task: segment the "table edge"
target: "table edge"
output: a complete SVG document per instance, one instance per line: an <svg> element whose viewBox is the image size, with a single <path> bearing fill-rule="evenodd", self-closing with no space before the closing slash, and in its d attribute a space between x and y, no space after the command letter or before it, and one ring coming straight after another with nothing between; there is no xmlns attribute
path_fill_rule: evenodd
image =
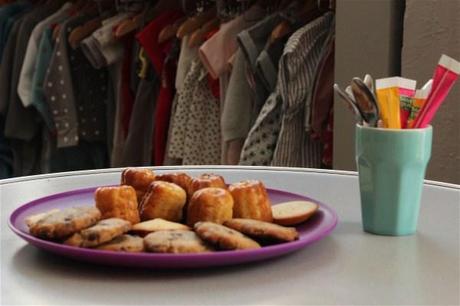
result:
<svg viewBox="0 0 460 306"><path fill-rule="evenodd" d="M197 166L146 166L142 168L147 168L161 170L188 170L186 169L195 170L204 169L208 170L212 169L219 170L227 170L276 171L284 172L305 173L331 174L345 176L351 176L355 177L358 176L357 171L335 170L308 168L286 167L247 166L242 166L238 165L234 166L216 165L201 165ZM120 168L109 168L90 170L85 170L53 173L19 177L0 180L0 186L29 181L48 179L80 175L88 175L120 172L127 167L122 167ZM460 185L430 180L424 180L424 184L430 186L440 187L457 190L460 190Z"/></svg>

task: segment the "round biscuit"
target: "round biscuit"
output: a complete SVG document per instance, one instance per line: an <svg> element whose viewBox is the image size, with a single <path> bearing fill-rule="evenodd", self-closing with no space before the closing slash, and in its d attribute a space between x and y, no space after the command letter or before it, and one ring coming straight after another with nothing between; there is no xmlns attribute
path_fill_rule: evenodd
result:
<svg viewBox="0 0 460 306"><path fill-rule="evenodd" d="M194 225L195 231L199 237L214 246L219 249L226 250L235 250L252 249L256 249L261 247L257 242L247 237L241 233L225 226L216 223L210 222L199 222Z"/></svg>

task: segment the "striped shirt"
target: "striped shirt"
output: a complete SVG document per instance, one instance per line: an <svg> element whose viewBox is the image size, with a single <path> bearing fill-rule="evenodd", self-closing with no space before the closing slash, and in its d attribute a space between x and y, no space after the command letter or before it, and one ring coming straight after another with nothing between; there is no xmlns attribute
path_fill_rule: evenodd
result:
<svg viewBox="0 0 460 306"><path fill-rule="evenodd" d="M312 167L316 168L321 166L321 159L322 145L319 141L311 139L309 134L305 132L305 111L306 103L311 103L310 96L318 64L322 56L322 51L333 23L333 13L327 13L304 26L293 34L289 39L284 50L283 56L280 62L280 69L285 75L279 79L279 90L282 103L282 110L281 127L271 165L276 166L307 167Z"/></svg>
<svg viewBox="0 0 460 306"><path fill-rule="evenodd" d="M308 99L316 72L316 68L321 57L321 51L333 21L333 13L328 13L309 23L295 32L287 42L280 60L276 87L274 92L268 97L256 121L252 127L244 144L239 164L248 165L263 165L309 167L320 167L322 145L315 140L311 140L304 127L305 109L305 104Z"/></svg>

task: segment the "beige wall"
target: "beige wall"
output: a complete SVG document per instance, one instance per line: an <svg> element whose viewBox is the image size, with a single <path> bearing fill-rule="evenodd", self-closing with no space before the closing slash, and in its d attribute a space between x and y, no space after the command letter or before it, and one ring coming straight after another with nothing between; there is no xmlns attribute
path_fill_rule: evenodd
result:
<svg viewBox="0 0 460 306"><path fill-rule="evenodd" d="M460 0L337 0L336 13L336 38L335 81L345 87L352 77L370 73L376 78L398 75L416 79L422 84L431 77L440 56L443 52L460 61ZM460 184L460 79L433 120L434 132L432 158L427 171L427 179ZM334 108L334 169L355 170L354 149L354 130L353 117L343 103L336 96Z"/></svg>
<svg viewBox="0 0 460 306"><path fill-rule="evenodd" d="M402 57L402 72L403 76L416 79L421 84L432 77L433 71L441 54L446 54L460 61L460 0L406 0ZM434 130L432 156L427 173L427 179L435 180L460 184L460 80L459 80L441 107L432 123Z"/></svg>
<svg viewBox="0 0 460 306"><path fill-rule="evenodd" d="M354 76L363 77L365 73L369 73L375 78L381 78L400 73L401 30L403 21L403 4L402 0L336 0L336 41L335 64L335 81L343 87L347 86ZM334 156L333 165L334 169L349 170L356 170L354 154L354 118L341 100L336 95L334 106Z"/></svg>

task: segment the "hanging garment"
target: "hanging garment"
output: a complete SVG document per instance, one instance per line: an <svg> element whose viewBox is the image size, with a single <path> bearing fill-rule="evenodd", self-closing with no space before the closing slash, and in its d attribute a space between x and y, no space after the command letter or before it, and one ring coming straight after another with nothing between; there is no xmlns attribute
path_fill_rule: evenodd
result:
<svg viewBox="0 0 460 306"><path fill-rule="evenodd" d="M334 94L332 88L334 81L334 34L332 30L331 33L325 45L324 55L319 65L314 87L312 91L312 96L311 111L306 111L311 108L306 108L305 119L305 131L310 132L312 139L319 139L323 145L322 158L322 168L332 169L333 139L333 102Z"/></svg>
<svg viewBox="0 0 460 306"><path fill-rule="evenodd" d="M12 54L10 54L12 63L11 69L9 74L7 74L8 82L4 85L9 86L8 90L2 93L2 99L7 99L8 103L5 128L5 135L9 138L13 138L23 140L29 140L37 134L39 130L37 125L36 114L35 110L31 109L26 109L22 104L17 93L18 82L28 43L31 33L37 24L42 20L54 12L53 6L45 6L37 8L24 16L17 31L17 36Z"/></svg>
<svg viewBox="0 0 460 306"><path fill-rule="evenodd" d="M279 61L283 53L283 51L289 37L284 37L278 39L271 44L267 44L258 56L255 64L256 68L256 73L261 85L262 84L268 92L273 92L276 86L278 77L279 69Z"/></svg>
<svg viewBox="0 0 460 306"><path fill-rule="evenodd" d="M177 91L176 90L176 94L174 97L172 105L171 112L170 124L168 130L167 140L166 145L165 159L164 160L163 165L167 166L178 165L182 165L182 159L178 158L175 158L171 156L170 152L172 132L173 129L175 124L175 114L176 112L179 95Z"/></svg>
<svg viewBox="0 0 460 306"><path fill-rule="evenodd" d="M95 38L91 35L81 41L80 46L82 50L82 51L85 55L94 68L99 69L102 67L107 66L107 62L98 46Z"/></svg>
<svg viewBox="0 0 460 306"><path fill-rule="evenodd" d="M2 178L6 178L13 175L13 153L11 149L11 145L9 140L5 138L4 134L5 120L8 107L8 101L10 86L10 76L14 59L14 51L19 27L20 27L24 15L18 16L17 14L17 18L13 25L9 34L7 42L4 48L5 51L0 69L0 125L1 129L0 140L0 169Z"/></svg>
<svg viewBox="0 0 460 306"><path fill-rule="evenodd" d="M102 26L87 37L81 41L80 45L83 52L94 68L99 69L113 64L121 60L124 54L124 47L123 42L115 39L113 35L113 28L120 22L131 15L128 13L121 13L102 20Z"/></svg>
<svg viewBox="0 0 460 306"><path fill-rule="evenodd" d="M287 37L277 40L273 43L269 45L267 44L261 52L256 61L256 73L262 85L264 85L267 91L271 93L263 105L261 106L254 103L253 115L256 119L252 126L243 146L240 159L240 164L247 165L270 165L273 153L275 148L280 126L281 110L281 106L279 103L279 95L276 91L276 83L278 76L278 63L282 55ZM281 73L279 77L284 77Z"/></svg>
<svg viewBox="0 0 460 306"><path fill-rule="evenodd" d="M68 35L77 27L91 18L91 16L76 16L63 23L50 61L50 68L45 77L44 86L44 92L55 123L56 137L50 137L51 149L48 156L43 157L49 160L49 167L51 172L84 169L90 169L106 167L107 163L106 128L106 107L108 103L108 74L107 69L95 70L79 48L73 50L68 43Z"/></svg>
<svg viewBox="0 0 460 306"><path fill-rule="evenodd" d="M99 52L102 57L101 67L105 67L119 61L123 58L125 49L124 50L124 45L127 39L130 44L133 39L133 35L129 34L126 38L121 40L117 40L113 35L113 29L118 23L127 18L132 14L126 13L121 13L107 19L102 22L103 26L92 34L92 37L94 37L94 42Z"/></svg>
<svg viewBox="0 0 460 306"><path fill-rule="evenodd" d="M13 158L12 153L10 149L8 141L4 137L3 133L4 123L2 118L0 116L0 129L2 129L2 132L0 134L0 179L5 179L11 177L13 170Z"/></svg>
<svg viewBox="0 0 460 306"><path fill-rule="evenodd" d="M316 47L312 50L321 49L325 39L325 33L332 20L331 14L327 14L309 23L294 33L287 42L279 62L279 68L275 90L268 98L263 106L257 119L250 131L243 147L240 164L247 165L281 165L286 166L290 165L301 166L311 162L304 160L305 147L311 148L314 154L309 154L313 160L311 163L317 162L321 146L310 145L309 140L306 136L297 147L292 139L299 137L299 133L293 135L289 133L296 133L299 126L303 132L304 108L304 102L309 91L308 86L312 86L309 80L314 76L317 61L307 59L312 44ZM263 53L268 60L261 71L268 86L272 86L273 67L270 63L270 53ZM320 43L314 44L318 36L322 37ZM299 36L308 38L299 40ZM304 61L313 61L313 64ZM314 30L309 30L312 25ZM314 50L314 54L320 53ZM292 158L288 155L292 153Z"/></svg>
<svg viewBox="0 0 460 306"><path fill-rule="evenodd" d="M253 102L253 97L251 88L246 78L247 66L242 50L240 48L236 53L226 95L221 117L221 122L222 140L224 143L224 164L238 164L243 144L251 127Z"/></svg>
<svg viewBox="0 0 460 306"><path fill-rule="evenodd" d="M257 113L257 117L250 130L242 148L239 164L246 165L263 165L267 166L271 163L280 127L281 111L281 104L277 86L277 79L284 77L284 67L280 67L281 71L278 71L278 63L282 57L285 44L287 38L277 40L271 44L267 44L261 52L256 61L256 72L263 85L266 87L267 91L271 93L262 106L260 110L254 109L253 114Z"/></svg>
<svg viewBox="0 0 460 306"><path fill-rule="evenodd" d="M334 93L331 89L334 83L334 45L335 37L333 29L331 29L328 35L327 39L321 52L322 56L318 65L314 82L309 99L311 102L306 104L305 113L305 130L311 133L313 138L321 138L322 131L326 129L327 124L331 108L333 107L333 97Z"/></svg>
<svg viewBox="0 0 460 306"><path fill-rule="evenodd" d="M220 163L221 155L220 149L221 141L221 137L219 117L220 112L219 107L219 101L215 97L209 87L207 76L207 72L200 62L192 63L189 77L195 79L195 85L191 93L191 100L188 119L185 132L184 151L183 164L192 164L211 165ZM191 88L185 88L186 91Z"/></svg>
<svg viewBox="0 0 460 306"><path fill-rule="evenodd" d="M254 5L241 15L232 20L220 25L219 30L208 39L203 44L199 49L199 55L203 64L213 79L219 79L219 98L221 112L224 108L225 99L231 76L231 69L235 58L235 54L238 48L237 35L246 28L250 27L265 16L266 10L257 4ZM227 152L228 150L227 143L223 140L221 150L222 154L220 163L227 164ZM240 141L234 144L229 144L234 148L240 146ZM233 163L238 158L231 158Z"/></svg>
<svg viewBox="0 0 460 306"><path fill-rule="evenodd" d="M8 86L7 95L1 97L7 100L7 110L4 133L6 138L10 139L10 146L13 153L13 158L14 162L13 169L13 176L18 176L36 174L40 173L41 133L41 126L38 115L35 109L30 108L26 109L22 104L17 93L17 87L20 73L30 35L36 25L42 20L58 9L58 5L52 3L38 7L24 15L17 30L17 35L15 41L9 47L13 48L11 56L12 65L9 67L10 73L6 75L8 81L3 85ZM9 50L5 50L4 61ZM0 90L3 94L3 90Z"/></svg>
<svg viewBox="0 0 460 306"><path fill-rule="evenodd" d="M198 58L192 62L189 72L184 81L183 89L179 96L174 120L175 124L171 134L170 146L171 156L177 158L181 158L184 165L215 164L219 164L221 156L221 145L219 117L220 112L219 107L219 102L212 93L208 85L207 72Z"/></svg>
<svg viewBox="0 0 460 306"><path fill-rule="evenodd" d="M50 28L45 29L42 35L38 50L34 74L32 79L31 98L31 105L37 110L44 122L49 132L56 134L56 130L52 114L45 96L44 89L44 82L52 57L54 48L53 33L53 29L49 27Z"/></svg>
<svg viewBox="0 0 460 306"><path fill-rule="evenodd" d="M78 117L78 113L76 97L76 93L72 85L73 85L71 70L74 64L70 62L75 60L73 53L66 40L66 33L65 29L76 20L82 20L81 16L71 18L62 24L60 33L56 40L55 46L48 70L45 77L43 87L45 96L52 114L57 134L57 148L74 146L78 145L79 140Z"/></svg>
<svg viewBox="0 0 460 306"><path fill-rule="evenodd" d="M275 148L280 128L281 110L281 103L279 94L275 90L267 99L261 110L259 115L251 129L244 143L239 164L244 165L258 165L269 166L272 160L273 152Z"/></svg>
<svg viewBox="0 0 460 306"><path fill-rule="evenodd" d="M171 114L172 105L175 93L174 86L175 74L177 67L177 59L179 55L179 41L175 40L165 42L160 44L158 41L159 34L164 27L175 22L179 19L183 17L183 13L179 11L167 11L156 18L141 32L137 36L138 40L144 48L155 69L156 74L161 78L161 83L160 90L158 94L154 122L153 153L154 165L162 165L165 158L166 145Z"/></svg>
<svg viewBox="0 0 460 306"><path fill-rule="evenodd" d="M23 13L29 11L33 5L28 1L17 1L0 7L0 59L2 58L4 49L11 29L14 23Z"/></svg>
<svg viewBox="0 0 460 306"><path fill-rule="evenodd" d="M111 167L121 167L122 163L123 150L126 136L123 131L121 121L123 105L123 99L120 88L122 87L122 69L123 63L119 62L109 67L110 74L110 78L112 82L114 90L114 98L115 112L113 122L113 137L111 155L110 154Z"/></svg>
<svg viewBox="0 0 460 306"><path fill-rule="evenodd" d="M131 86L131 77L132 61L134 56L137 56L133 53L134 41L134 36L130 35L123 39L124 45L124 52L121 70L121 103L121 112L119 120L121 120L121 128L123 133L124 141L128 135L129 131L129 127L134 103L135 94L136 94Z"/></svg>
<svg viewBox="0 0 460 306"><path fill-rule="evenodd" d="M289 39L286 45L280 65L285 67L285 78L281 78L280 90L280 94L283 105L283 114L280 131L273 157L271 165L276 166L307 167L317 168L321 168L321 159L322 145L320 141L311 139L310 134L305 132L305 110L306 104L311 102L308 98L311 92L319 61L320 61L323 49L333 22L333 13L327 13L316 19L294 33Z"/></svg>
<svg viewBox="0 0 460 306"><path fill-rule="evenodd" d="M251 127L255 121L263 104L267 99L269 92L259 79L256 73L256 61L261 51L267 43L267 40L273 28L283 19L280 14L275 14L265 18L259 22L238 34L237 39L240 49L235 55L230 80L225 95L225 100L222 112L221 120L223 143L223 164L238 164L243 146L245 140Z"/></svg>
<svg viewBox="0 0 460 306"><path fill-rule="evenodd" d="M37 53L43 32L47 28L53 24L62 22L69 16L68 11L72 5L70 2L67 2L56 12L37 24L33 30L28 41L27 48L21 70L17 87L18 95L25 108L32 104L32 96L31 92L33 75L34 75L37 58Z"/></svg>
<svg viewBox="0 0 460 306"><path fill-rule="evenodd" d="M159 80L152 67L150 65L146 77L141 79L138 87L129 128L129 132L124 146L122 163L127 166L147 166L152 164L152 142L154 122L153 122L156 105L156 99L159 89Z"/></svg>
<svg viewBox="0 0 460 306"><path fill-rule="evenodd" d="M177 110L179 97L183 92L185 80L192 64L193 60L197 58L197 48L193 48L189 47L189 36L185 36L182 40L180 50L177 67L175 84L176 92L172 107L171 114L170 123L166 148L166 155L164 165L178 165L182 164L182 153L177 153L182 151L177 147L181 145L180 143L171 146L172 132L183 127L176 127L176 124L184 124L184 121L178 120L183 118L177 118L178 115Z"/></svg>
<svg viewBox="0 0 460 306"><path fill-rule="evenodd" d="M154 139L153 143L154 149L154 165L162 165L166 155L166 148L171 114L175 92L175 88L174 84L175 78L175 74L177 70L177 62L180 49L180 41L176 39L171 44L170 52L165 60L162 73L160 77L160 90L157 99L157 105L155 113L155 118Z"/></svg>
<svg viewBox="0 0 460 306"><path fill-rule="evenodd" d="M267 42L273 29L284 19L280 13L276 13L265 18L253 26L245 30L238 34L238 42L240 47L243 52L248 64L247 74L246 75L252 90L252 109L249 110L252 116L251 125L256 120L261 108L269 95L273 90L274 87L269 88L264 85L260 77L257 73L257 66L256 68L257 61L262 51L268 43Z"/></svg>
<svg viewBox="0 0 460 306"><path fill-rule="evenodd" d="M251 8L240 16L228 22L221 25L219 31L205 42L199 49L199 55L204 65L213 79L219 78L224 73L228 70L229 64L238 47L237 40L237 35L243 30L251 26L263 17L266 13L264 9L257 5L253 5Z"/></svg>

